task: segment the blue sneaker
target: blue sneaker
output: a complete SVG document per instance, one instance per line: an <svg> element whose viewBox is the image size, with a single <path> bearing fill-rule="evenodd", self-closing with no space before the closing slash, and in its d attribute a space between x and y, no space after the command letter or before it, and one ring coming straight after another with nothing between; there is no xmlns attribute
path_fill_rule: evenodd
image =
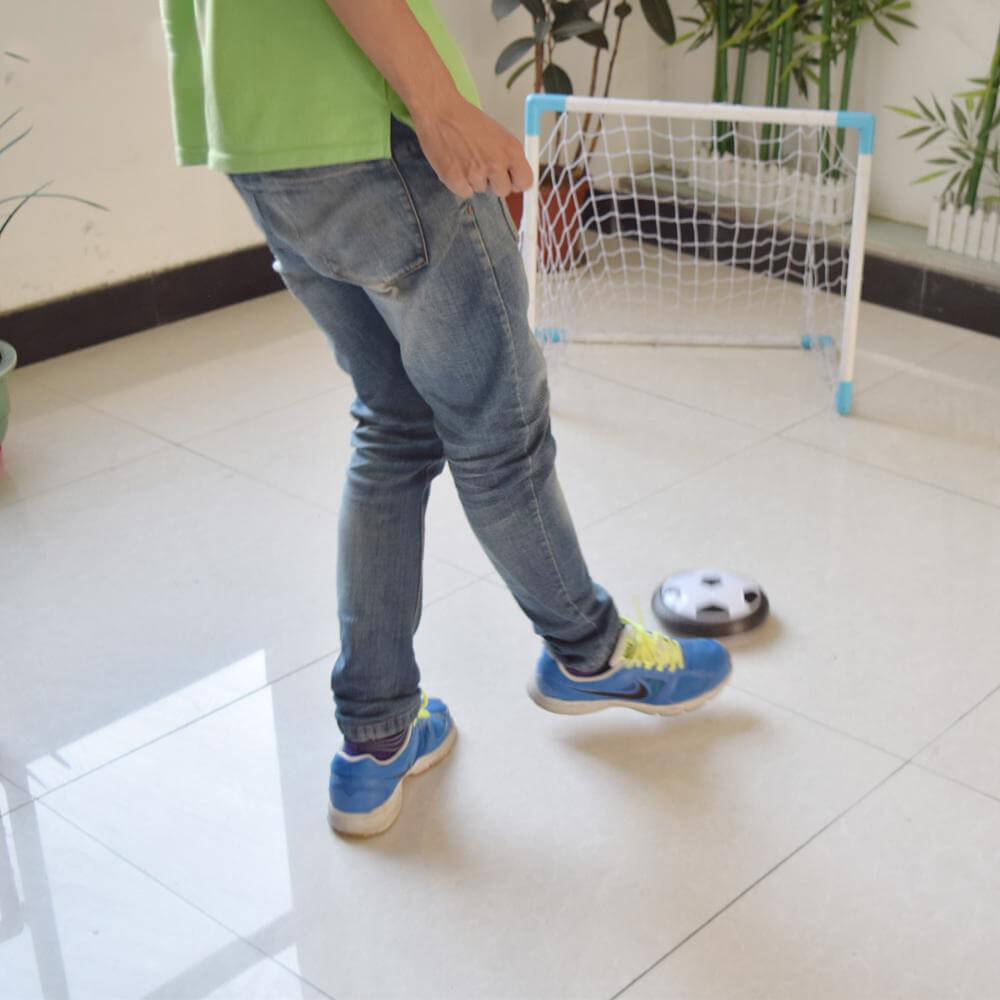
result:
<svg viewBox="0 0 1000 1000"><path fill-rule="evenodd" d="M409 731L406 742L394 756L382 762L368 754L353 756L340 751L332 758L329 789L330 799L329 823L339 833L364 837L379 834L388 829L397 818L402 806L402 782L405 777L423 772L445 757L454 745L457 732L447 708L443 702L424 694L421 708Z"/></svg>
<svg viewBox="0 0 1000 1000"><path fill-rule="evenodd" d="M585 714L612 707L625 707L652 714L673 715L695 709L716 695L727 683L731 674L731 662L726 648L716 641L706 639L674 640L626 621L607 669L596 676L572 675L545 650L539 659L535 677L528 687L529 696L542 708L559 714Z"/></svg>

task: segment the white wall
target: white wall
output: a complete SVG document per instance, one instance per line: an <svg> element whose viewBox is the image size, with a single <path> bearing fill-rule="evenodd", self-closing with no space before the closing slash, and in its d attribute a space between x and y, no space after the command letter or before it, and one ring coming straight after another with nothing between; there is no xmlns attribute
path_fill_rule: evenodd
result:
<svg viewBox="0 0 1000 1000"><path fill-rule="evenodd" d="M23 144L0 158L0 197L55 178L54 188L83 195L108 205L112 212L101 214L67 202L37 202L25 208L0 241L0 311L258 243L259 236L225 178L200 168L177 169L173 164L164 54L155 0L0 0L0 46L29 56L30 64L0 63L0 110L25 105L23 117L35 130ZM879 113L879 127L873 200L876 213L919 224L923 221L929 189L912 187L909 182L924 171L910 144L896 143L901 119L884 109L885 103L906 103L914 92L948 95L987 70L1000 16L999 0L914 0L914 16L921 30L903 32L899 50L875 34L865 37L859 52L853 104ZM638 10L629 21L613 92L622 95L704 100L710 96L711 52L689 54L662 46L644 27ZM510 93L491 71L496 56L509 39L525 32L526 17L517 12L498 26L489 14L489 0L438 0L438 7L462 45L488 109L519 133L523 98L530 83L527 73ZM579 89L587 84L590 51L580 43L566 43L566 66ZM693 0L674 0L676 15L694 8ZM759 70L750 80L759 88Z"/></svg>

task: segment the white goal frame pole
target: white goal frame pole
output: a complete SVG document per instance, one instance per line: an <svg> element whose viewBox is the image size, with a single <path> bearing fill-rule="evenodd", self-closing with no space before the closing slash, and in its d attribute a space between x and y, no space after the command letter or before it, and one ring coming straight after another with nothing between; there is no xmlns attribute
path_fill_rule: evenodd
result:
<svg viewBox="0 0 1000 1000"><path fill-rule="evenodd" d="M553 94L531 94L525 101L525 153L534 175L534 184L524 195L521 228L522 254L529 287L529 323L537 334L538 196L541 118L544 113L570 111L595 114L637 115L658 118L798 125L857 130L859 134L859 151L856 172L851 239L845 294L845 316L842 334L840 368L836 399L837 410L843 414L849 413L852 405L854 371L874 145L875 119L874 114L861 112L763 107L722 103L698 103L587 97Z"/></svg>

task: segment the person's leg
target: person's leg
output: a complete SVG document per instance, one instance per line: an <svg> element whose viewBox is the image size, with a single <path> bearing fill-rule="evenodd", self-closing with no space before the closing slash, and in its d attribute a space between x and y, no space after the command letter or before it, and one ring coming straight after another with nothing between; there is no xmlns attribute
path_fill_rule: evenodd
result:
<svg viewBox="0 0 1000 1000"><path fill-rule="evenodd" d="M341 651L331 676L339 725L349 743L368 743L401 733L416 717L420 706L419 673L413 650L413 637L421 612L424 515L432 479L443 469L443 452L430 409L411 384L402 367L399 346L363 288L320 272L317 267L330 271L316 256L316 241L325 242L325 235L311 236L310 221L325 200L335 201L356 193L363 175L349 168L234 177L234 181L266 235L285 283L328 335L338 361L351 377L358 396L350 409L357 423L351 440L354 448L344 489L339 521L337 579ZM330 240L347 238L333 233Z"/></svg>
<svg viewBox="0 0 1000 1000"><path fill-rule="evenodd" d="M515 237L500 199L484 193L462 203L441 184L422 154L413 132L398 124L394 129L394 158L410 191L426 237L430 266L410 276L395 295L373 294L373 300L400 342L405 372L431 408L469 523L509 589L556 657L570 669L588 672L602 669L609 659L622 625L609 595L591 579L554 469L555 445L550 426L548 385L543 357L527 321L527 286Z"/></svg>

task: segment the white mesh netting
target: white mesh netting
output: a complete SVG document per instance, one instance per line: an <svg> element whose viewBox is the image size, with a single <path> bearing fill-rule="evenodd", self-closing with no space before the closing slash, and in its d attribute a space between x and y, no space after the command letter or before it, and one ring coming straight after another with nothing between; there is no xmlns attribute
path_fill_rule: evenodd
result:
<svg viewBox="0 0 1000 1000"><path fill-rule="evenodd" d="M835 353L843 328L856 168L857 133L800 124L780 125L765 120L727 123L721 107L718 121L636 114L568 112L544 116L540 141L535 326L541 340L791 346L806 336Z"/></svg>

